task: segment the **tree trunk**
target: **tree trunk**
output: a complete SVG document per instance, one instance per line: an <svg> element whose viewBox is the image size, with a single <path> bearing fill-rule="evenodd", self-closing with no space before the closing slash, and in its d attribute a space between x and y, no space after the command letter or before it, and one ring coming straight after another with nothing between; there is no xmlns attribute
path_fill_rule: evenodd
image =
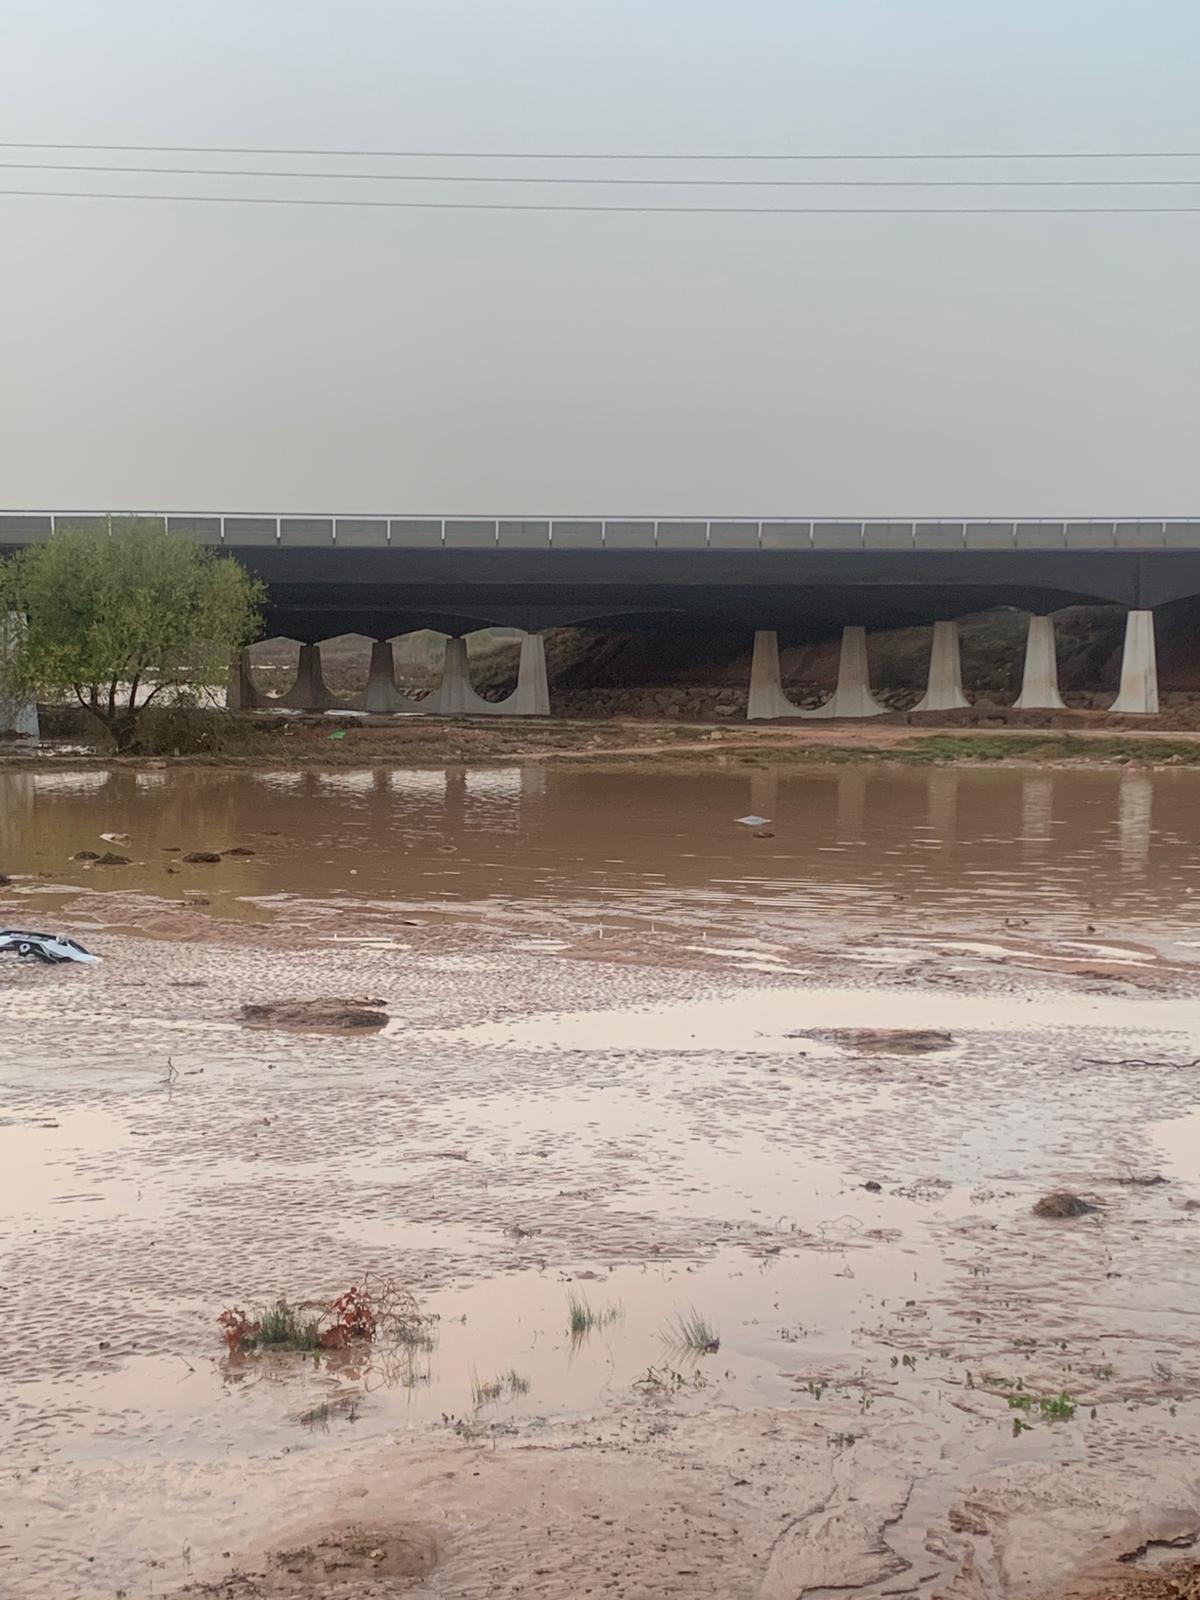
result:
<svg viewBox="0 0 1200 1600"><path fill-rule="evenodd" d="M121 754L129 753L135 746L138 729L139 717L138 712L126 709L115 711L109 724L109 731L115 745L116 753Z"/></svg>
<svg viewBox="0 0 1200 1600"><path fill-rule="evenodd" d="M127 754L136 746L140 712L119 707L110 714L102 704L93 704L85 707L105 731L111 739L117 754Z"/></svg>

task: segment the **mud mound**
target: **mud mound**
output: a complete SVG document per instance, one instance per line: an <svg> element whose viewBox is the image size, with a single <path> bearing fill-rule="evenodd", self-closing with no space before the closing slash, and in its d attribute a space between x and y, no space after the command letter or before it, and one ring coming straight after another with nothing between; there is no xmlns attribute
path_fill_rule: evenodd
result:
<svg viewBox="0 0 1200 1600"><path fill-rule="evenodd" d="M853 1029L834 1031L826 1035L831 1041L847 1049L864 1054L889 1054L920 1055L954 1048L954 1039L950 1033L938 1030Z"/></svg>
<svg viewBox="0 0 1200 1600"><path fill-rule="evenodd" d="M316 1031L345 1032L382 1028L388 1021L384 1000L367 998L332 998L326 999L251 1003L243 1005L240 1013L243 1021L253 1026Z"/></svg>
<svg viewBox="0 0 1200 1600"><path fill-rule="evenodd" d="M328 1533L296 1547L273 1551L262 1571L240 1571L216 1582L186 1586L180 1594L211 1600L323 1600L366 1600L370 1597L399 1595L426 1577L437 1563L437 1545L430 1531L411 1524L383 1528L356 1526Z"/></svg>
<svg viewBox="0 0 1200 1600"><path fill-rule="evenodd" d="M1032 1209L1035 1216L1054 1219L1065 1219L1076 1218L1099 1211L1100 1207L1068 1191L1054 1191L1039 1199Z"/></svg>
<svg viewBox="0 0 1200 1600"><path fill-rule="evenodd" d="M1148 1570L1132 1568L1096 1585L1082 1585L1070 1588L1060 1594L1056 1600L1200 1600L1200 1565L1192 1561L1180 1561Z"/></svg>

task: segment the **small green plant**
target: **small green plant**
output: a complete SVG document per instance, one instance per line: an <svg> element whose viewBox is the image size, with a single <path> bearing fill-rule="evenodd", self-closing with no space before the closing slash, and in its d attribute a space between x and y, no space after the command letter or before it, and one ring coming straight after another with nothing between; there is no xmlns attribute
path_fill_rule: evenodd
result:
<svg viewBox="0 0 1200 1600"><path fill-rule="evenodd" d="M1044 1420L1052 1422L1072 1420L1076 1411L1076 1402L1065 1392L1055 1395L1038 1396L1023 1393L1011 1393L1006 1397L1008 1405L1011 1410L1030 1413L1036 1410Z"/></svg>
<svg viewBox="0 0 1200 1600"><path fill-rule="evenodd" d="M473 1366L470 1370L470 1387L473 1406L477 1409L500 1398L504 1388L503 1378L484 1380L480 1378L476 1370Z"/></svg>
<svg viewBox="0 0 1200 1600"><path fill-rule="evenodd" d="M1015 1416L1012 1420L1012 1434L1014 1438L1019 1437L1021 1433L1030 1430L1031 1425L1018 1416Z"/></svg>
<svg viewBox="0 0 1200 1600"><path fill-rule="evenodd" d="M506 1393L511 1399L527 1394L530 1388L530 1381L514 1369L489 1380L480 1379L477 1371L473 1366L470 1370L470 1385L473 1406L476 1410L503 1397Z"/></svg>
<svg viewBox="0 0 1200 1600"><path fill-rule="evenodd" d="M1069 1421L1075 1416L1076 1404L1065 1391L1056 1396L1042 1396L1037 1403L1042 1416L1049 1421Z"/></svg>
<svg viewBox="0 0 1200 1600"><path fill-rule="evenodd" d="M663 1341L671 1346L699 1353L713 1353L720 1349L720 1338L718 1332L694 1306L685 1311L678 1311L663 1331Z"/></svg>
<svg viewBox="0 0 1200 1600"><path fill-rule="evenodd" d="M619 1320L623 1315L623 1307L613 1304L599 1308L593 1308L586 1296L579 1296L573 1292L568 1295L568 1314L569 1328L572 1338L578 1342L595 1328L602 1328Z"/></svg>
<svg viewBox="0 0 1200 1600"><path fill-rule="evenodd" d="M410 1291L391 1278L369 1273L341 1295L330 1301L305 1301L294 1304L283 1297L251 1317L238 1306L229 1307L216 1318L231 1356L266 1346L302 1351L333 1350L380 1341L420 1350L431 1350L434 1342L431 1319L423 1315Z"/></svg>
<svg viewBox="0 0 1200 1600"><path fill-rule="evenodd" d="M261 1313L255 1342L261 1346L281 1346L298 1350L314 1350L320 1348L321 1332L318 1317L306 1314L282 1298Z"/></svg>

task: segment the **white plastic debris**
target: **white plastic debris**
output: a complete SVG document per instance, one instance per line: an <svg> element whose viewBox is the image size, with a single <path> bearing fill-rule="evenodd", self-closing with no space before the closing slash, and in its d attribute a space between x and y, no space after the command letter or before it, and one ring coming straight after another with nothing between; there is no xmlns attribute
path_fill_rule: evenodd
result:
<svg viewBox="0 0 1200 1600"><path fill-rule="evenodd" d="M48 964L67 962L93 963L102 958L88 952L74 940L62 935L53 935L40 932L0 929L0 954L9 953L24 958L32 958Z"/></svg>

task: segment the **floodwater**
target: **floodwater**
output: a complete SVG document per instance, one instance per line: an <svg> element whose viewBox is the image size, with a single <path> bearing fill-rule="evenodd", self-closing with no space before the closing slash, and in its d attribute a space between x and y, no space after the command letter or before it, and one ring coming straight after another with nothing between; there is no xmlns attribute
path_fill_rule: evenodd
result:
<svg viewBox="0 0 1200 1600"><path fill-rule="evenodd" d="M469 915L504 922L636 923L701 934L740 931L773 940L825 935L829 928L913 928L914 920L967 929L1030 916L1043 931L1078 933L1097 918L1185 945L1200 936L1191 897L1200 890L1196 834L1197 777L1192 772L866 769L677 771L581 770L533 765L523 767L277 772L59 770L0 774L0 866L43 904L65 904L59 885L172 897L203 892L222 917L260 922L355 909L389 920L405 913ZM258 852L219 867L182 866L171 854L241 846ZM94 867L70 859L80 849L129 853L128 868ZM100 842L102 831L129 834L129 849ZM734 824L746 815L769 818L766 830Z"/></svg>
<svg viewBox="0 0 1200 1600"><path fill-rule="evenodd" d="M161 1596L266 1561L264 1587L220 1588L221 1595L326 1593L269 1565L268 1549L367 1518L382 1551L404 1513L438 1549L420 1595L726 1594L780 1600L814 1588L994 1596L1072 1579L1096 1560L1200 1530L1200 1091L1196 889L1199 779L1190 772L845 769L598 770L516 767L311 773L56 770L0 776L0 925L64 927L103 957L98 967L0 967L3 1298L0 1592L39 1597ZM368 1271L410 1288L425 1319L420 1340L321 1354L226 1354L215 1319L224 1308L333 1297ZM386 1002L387 1028L359 1037L246 1029L239 1008L249 1001L370 994ZM1072 1223L1034 1219L1033 1200L1064 1185L1098 1206ZM695 1309L716 1348L687 1349L677 1325ZM570 1298L585 1300L595 1325L572 1334ZM123 867L71 859L108 848L131 857ZM894 1030L943 1031L916 1053ZM216 863L184 864L185 852L237 849ZM351 1571L339 1595L381 1593Z"/></svg>

